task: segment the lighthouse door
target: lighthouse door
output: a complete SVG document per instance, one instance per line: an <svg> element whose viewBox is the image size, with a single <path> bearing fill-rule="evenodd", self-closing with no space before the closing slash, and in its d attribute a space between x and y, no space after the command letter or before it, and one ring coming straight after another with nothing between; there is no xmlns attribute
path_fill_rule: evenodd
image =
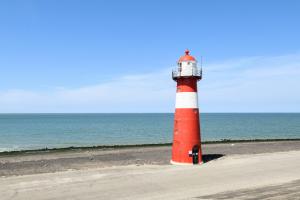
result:
<svg viewBox="0 0 300 200"><path fill-rule="evenodd" d="M192 156L193 164L198 164L199 162L199 149L198 145L195 145L192 150Z"/></svg>

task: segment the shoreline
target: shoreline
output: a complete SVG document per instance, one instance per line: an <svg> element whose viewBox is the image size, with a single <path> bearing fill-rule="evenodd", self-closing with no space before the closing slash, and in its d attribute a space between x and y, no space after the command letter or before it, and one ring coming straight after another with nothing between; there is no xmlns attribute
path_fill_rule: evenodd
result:
<svg viewBox="0 0 300 200"><path fill-rule="evenodd" d="M157 147L170 146L173 144L171 143L156 143L152 144L135 144L113 145L108 145L86 146L70 146L68 147L50 148L32 149L22 150L4 151L0 152L0 156L11 155L16 155L42 153L55 153L72 151L89 150L97 150L116 149L137 148ZM281 139L253 139L237 140L225 139L213 141L203 141L202 144L219 144L238 143L250 143L269 142L273 142L294 141L300 141L300 138L292 138L288 139L283 138Z"/></svg>

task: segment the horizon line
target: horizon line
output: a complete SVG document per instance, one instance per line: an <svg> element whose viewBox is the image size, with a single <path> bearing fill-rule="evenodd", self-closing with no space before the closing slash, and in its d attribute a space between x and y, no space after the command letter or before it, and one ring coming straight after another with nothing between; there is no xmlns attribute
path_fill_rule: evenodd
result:
<svg viewBox="0 0 300 200"><path fill-rule="evenodd" d="M7 112L1 113L0 111L0 115L3 114L173 114L176 112ZM200 112L200 114L300 114L300 110L299 112Z"/></svg>

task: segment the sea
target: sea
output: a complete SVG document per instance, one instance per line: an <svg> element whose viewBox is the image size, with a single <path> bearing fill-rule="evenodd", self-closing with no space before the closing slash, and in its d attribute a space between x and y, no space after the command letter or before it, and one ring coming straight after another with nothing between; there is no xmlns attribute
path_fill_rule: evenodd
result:
<svg viewBox="0 0 300 200"><path fill-rule="evenodd" d="M0 114L0 152L7 151L26 150L50 148L75 147L91 146L114 145L149 144L167 143L171 143L173 135L173 126L174 114L168 113L140 113L136 114ZM300 138L300 113L201 113L200 117L201 125L201 133L202 141L236 140L269 139L291 139Z"/></svg>

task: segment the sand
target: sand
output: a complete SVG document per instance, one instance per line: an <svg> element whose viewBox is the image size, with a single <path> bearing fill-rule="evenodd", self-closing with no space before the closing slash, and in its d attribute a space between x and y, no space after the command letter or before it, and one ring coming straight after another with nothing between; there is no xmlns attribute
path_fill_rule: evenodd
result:
<svg viewBox="0 0 300 200"><path fill-rule="evenodd" d="M252 199L300 199L300 141L286 141L284 142L266 142L254 143L214 144L204 145L205 163L199 166L174 166L169 164L170 152L170 146L154 147L96 150L82 150L14 155L0 155L0 171L1 175L0 182L0 191L1 199L126 199Z"/></svg>
<svg viewBox="0 0 300 200"><path fill-rule="evenodd" d="M54 172L70 170L70 169L75 170L128 165L143 165L147 164L152 165L168 165L169 163L171 152L171 146L158 146L156 147L145 147L123 148L91 149L73 149L48 151L28 152L24 152L8 154L0 154L0 176L23 175L30 174ZM250 154L267 153L285 151L300 150L300 141L279 141L275 142L260 142L238 143L205 144L203 146L204 160L205 162L225 156L240 154Z"/></svg>

